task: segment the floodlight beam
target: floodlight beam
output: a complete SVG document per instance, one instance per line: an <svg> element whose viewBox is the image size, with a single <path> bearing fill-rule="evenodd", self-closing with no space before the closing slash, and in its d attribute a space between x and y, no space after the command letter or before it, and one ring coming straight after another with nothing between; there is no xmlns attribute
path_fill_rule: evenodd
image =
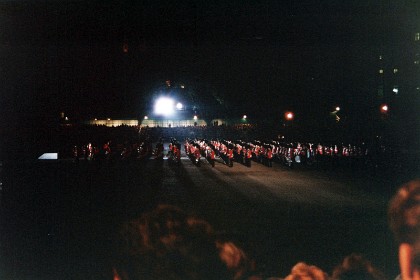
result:
<svg viewBox="0 0 420 280"><path fill-rule="evenodd" d="M160 97L162 98L157 99L155 104L154 111L156 115L170 116L171 115L174 113L174 101L170 98L164 97Z"/></svg>

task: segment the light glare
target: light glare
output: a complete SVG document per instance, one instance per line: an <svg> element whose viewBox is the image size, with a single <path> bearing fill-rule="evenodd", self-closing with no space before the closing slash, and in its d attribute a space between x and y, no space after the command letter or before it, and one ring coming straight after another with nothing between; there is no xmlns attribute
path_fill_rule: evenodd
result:
<svg viewBox="0 0 420 280"><path fill-rule="evenodd" d="M174 102L172 99L164 97L162 97L158 99L155 104L155 114L160 115L168 116L174 113Z"/></svg>
<svg viewBox="0 0 420 280"><path fill-rule="evenodd" d="M291 112L287 112L285 115L286 119L288 120L292 120L294 118L294 114Z"/></svg>

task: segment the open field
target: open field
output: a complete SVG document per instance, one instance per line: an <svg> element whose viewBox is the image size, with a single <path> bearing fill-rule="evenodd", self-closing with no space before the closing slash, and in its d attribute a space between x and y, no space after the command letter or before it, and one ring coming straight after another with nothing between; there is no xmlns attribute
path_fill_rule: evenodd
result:
<svg viewBox="0 0 420 280"><path fill-rule="evenodd" d="M304 261L314 264L329 272L344 256L354 252L362 253L391 278L398 273L396 246L388 229L386 218L387 203L399 183L398 178L392 181L360 172L356 173L341 170L300 167L290 169L277 163L271 168L255 163L249 168L237 163L230 169L219 158L214 168L203 159L200 167L195 166L184 154L180 166L171 164L168 160L139 162L94 162L80 161L77 165L70 160L48 161L32 161L4 164L2 172L4 184L1 200L1 279L106 279L110 271L109 254L114 233L120 223L138 215L159 203L170 203L197 213L212 223L219 231L231 234L243 242L255 258L259 267L268 276L285 276L296 261Z"/></svg>

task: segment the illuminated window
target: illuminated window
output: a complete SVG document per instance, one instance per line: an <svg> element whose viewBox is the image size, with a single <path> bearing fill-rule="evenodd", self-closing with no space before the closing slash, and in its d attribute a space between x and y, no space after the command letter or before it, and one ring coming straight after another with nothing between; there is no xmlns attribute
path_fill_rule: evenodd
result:
<svg viewBox="0 0 420 280"><path fill-rule="evenodd" d="M416 33L415 34L415 41L419 41L420 39L420 33L418 32Z"/></svg>
<svg viewBox="0 0 420 280"><path fill-rule="evenodd" d="M393 71L394 74L398 73L398 68L394 68Z"/></svg>
<svg viewBox="0 0 420 280"><path fill-rule="evenodd" d="M384 70L383 72L383 69L380 69L379 72L379 74L383 74Z"/></svg>

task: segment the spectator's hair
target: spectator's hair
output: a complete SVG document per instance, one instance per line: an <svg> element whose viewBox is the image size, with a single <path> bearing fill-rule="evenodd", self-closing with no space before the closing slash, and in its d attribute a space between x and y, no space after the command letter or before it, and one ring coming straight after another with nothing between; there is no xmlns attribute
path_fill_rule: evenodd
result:
<svg viewBox="0 0 420 280"><path fill-rule="evenodd" d="M396 239L400 243L405 243L414 244L419 242L420 230L420 179L416 179L401 186L390 202L388 212L389 225Z"/></svg>
<svg viewBox="0 0 420 280"><path fill-rule="evenodd" d="M127 279L183 279L228 279L228 271L226 265L221 261L216 245L213 229L209 223L193 215L188 214L177 207L165 205L160 205L154 211L143 214L140 218L127 223L122 228L117 239L115 269L122 280Z"/></svg>
<svg viewBox="0 0 420 280"><path fill-rule="evenodd" d="M332 276L332 280L382 280L386 279L385 275L382 272L372 265L373 264L362 255L353 253L343 259L342 263L338 265L333 269Z"/></svg>
<svg viewBox="0 0 420 280"><path fill-rule="evenodd" d="M312 265L309 265L304 262L299 262L292 268L291 273L287 276L286 276L284 280L327 280L328 278L328 274L321 269L316 266Z"/></svg>
<svg viewBox="0 0 420 280"><path fill-rule="evenodd" d="M256 270L256 264L255 259L252 258L253 254L250 247L245 245L238 237L233 235L227 234L219 234L217 237L217 241L216 243L219 250L219 255L221 259L226 265L232 276L232 279L259 279L258 273Z"/></svg>

